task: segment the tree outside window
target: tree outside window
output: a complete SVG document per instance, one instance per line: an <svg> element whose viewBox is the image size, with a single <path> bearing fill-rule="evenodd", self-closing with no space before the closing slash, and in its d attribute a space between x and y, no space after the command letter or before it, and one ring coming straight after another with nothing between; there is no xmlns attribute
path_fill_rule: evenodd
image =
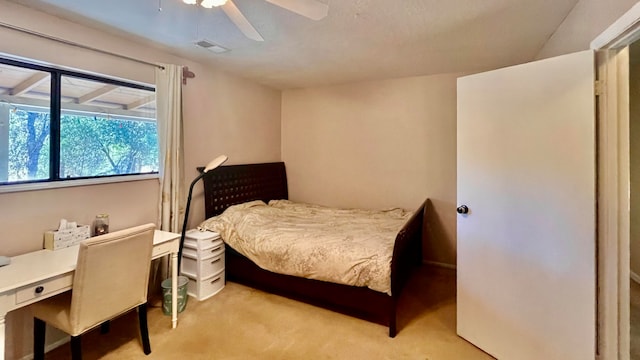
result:
<svg viewBox="0 0 640 360"><path fill-rule="evenodd" d="M156 173L159 167L157 125L155 118L155 94L153 89L145 86L69 71L0 58L0 185L36 181L54 181L70 179L104 177L122 175Z"/></svg>

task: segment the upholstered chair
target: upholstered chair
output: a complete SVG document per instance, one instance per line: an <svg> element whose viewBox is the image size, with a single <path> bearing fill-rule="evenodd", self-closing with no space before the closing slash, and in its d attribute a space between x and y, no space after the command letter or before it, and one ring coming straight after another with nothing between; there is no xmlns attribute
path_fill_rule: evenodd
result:
<svg viewBox="0 0 640 360"><path fill-rule="evenodd" d="M80 243L77 264L73 280L72 290L67 292L31 305L34 321L34 359L43 359L46 323L71 335L72 360L82 359L80 335L124 313L137 307L141 337L144 353L148 355L151 351L148 333L146 309L147 291L155 225L147 224L91 238Z"/></svg>

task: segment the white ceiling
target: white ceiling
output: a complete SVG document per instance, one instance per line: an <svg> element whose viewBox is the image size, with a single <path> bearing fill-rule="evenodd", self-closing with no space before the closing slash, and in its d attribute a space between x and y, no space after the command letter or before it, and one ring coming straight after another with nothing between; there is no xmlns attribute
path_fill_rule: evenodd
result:
<svg viewBox="0 0 640 360"><path fill-rule="evenodd" d="M185 4L180 0L12 0L19 3L89 26L153 43L178 55L204 63L280 89L430 74L487 70L532 60L578 0L318 0L329 4L329 16L318 21L308 19L261 0L234 0L235 4L264 38L264 43L246 39L219 8L208 9ZM194 46L192 42L205 39L232 50L221 55Z"/></svg>

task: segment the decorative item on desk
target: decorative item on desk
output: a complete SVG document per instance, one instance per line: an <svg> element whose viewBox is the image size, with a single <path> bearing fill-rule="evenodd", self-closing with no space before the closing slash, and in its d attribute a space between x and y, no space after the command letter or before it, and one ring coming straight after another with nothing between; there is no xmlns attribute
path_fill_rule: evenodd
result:
<svg viewBox="0 0 640 360"><path fill-rule="evenodd" d="M87 225L79 225L75 222L69 222L65 219L61 219L58 230L50 231L46 231L44 235L44 249L56 250L76 245L81 241L90 237L90 227Z"/></svg>
<svg viewBox="0 0 640 360"><path fill-rule="evenodd" d="M109 232L109 215L107 214L99 214L95 216L94 227L94 236L104 235L105 234Z"/></svg>

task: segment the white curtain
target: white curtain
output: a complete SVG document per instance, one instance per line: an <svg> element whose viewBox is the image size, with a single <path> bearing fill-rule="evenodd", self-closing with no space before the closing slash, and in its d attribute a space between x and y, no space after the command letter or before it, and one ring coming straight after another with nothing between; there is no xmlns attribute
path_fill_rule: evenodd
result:
<svg viewBox="0 0 640 360"><path fill-rule="evenodd" d="M159 229L179 233L184 211L183 186L184 181L182 115L182 66L170 64L160 64L164 69L156 68L156 109L159 149L159 178L160 184L158 202L158 217L157 222ZM168 277L169 260L164 257L152 263L149 285L149 305L158 307L162 306L161 281Z"/></svg>
<svg viewBox="0 0 640 360"><path fill-rule="evenodd" d="M184 171L182 116L182 66L170 64L162 64L164 69L156 68L156 100L159 148L159 173L160 183L158 213L158 226L163 230L179 233L184 214L184 200L183 195Z"/></svg>

